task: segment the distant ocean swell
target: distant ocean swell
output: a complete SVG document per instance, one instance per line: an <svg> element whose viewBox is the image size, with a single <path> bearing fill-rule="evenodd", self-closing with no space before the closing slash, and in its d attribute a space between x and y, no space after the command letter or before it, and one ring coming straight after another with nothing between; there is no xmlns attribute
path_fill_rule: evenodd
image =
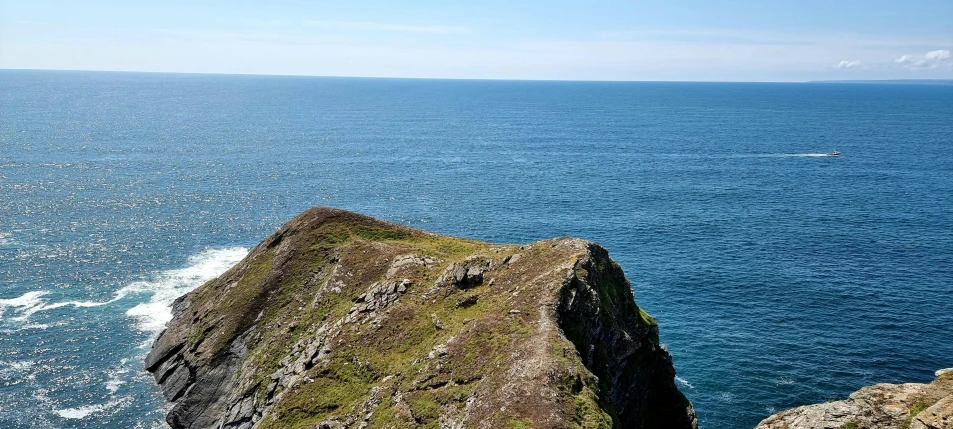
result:
<svg viewBox="0 0 953 429"><path fill-rule="evenodd" d="M10 398L0 392L0 413L9 417L22 412L34 421L54 428L56 419L85 419L120 410L135 399L131 396L123 396L121 387L145 376L141 371L141 358L155 337L172 317L170 305L174 299L223 273L246 256L249 250L243 246L218 249L207 249L189 258L186 267L156 272L146 280L133 282L115 291L111 299L103 301L54 300L55 292L46 290L29 291L16 297L0 299L0 330L7 333L28 329L45 329L65 327L72 319L46 320L42 324L30 321L39 313L66 307L84 308L113 305L127 307L124 314L135 321L133 328L150 335L140 348L140 357L124 358L99 374L84 374L84 378L105 379L103 384L109 396L107 401L63 408L47 396L47 391L38 385L33 390L32 398ZM41 365L33 361L0 361L0 383L37 384L33 381L40 372L50 370L49 364ZM0 238L9 242L7 235Z"/></svg>

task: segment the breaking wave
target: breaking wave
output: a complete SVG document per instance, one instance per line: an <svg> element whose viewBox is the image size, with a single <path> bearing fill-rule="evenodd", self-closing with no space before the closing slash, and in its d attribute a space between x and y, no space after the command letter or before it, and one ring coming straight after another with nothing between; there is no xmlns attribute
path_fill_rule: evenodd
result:
<svg viewBox="0 0 953 429"><path fill-rule="evenodd" d="M73 408L69 408L53 410L53 413L65 419L83 419L91 415L101 413L124 405L132 400L131 396L122 398L115 399L103 404L90 405Z"/></svg>
<svg viewBox="0 0 953 429"><path fill-rule="evenodd" d="M139 304L127 310L125 314L137 320L137 326L140 330L158 334L172 318L172 314L170 306L175 299L208 281L222 274L243 259L248 253L249 249L242 246L222 249L209 249L191 257L188 266L184 268L164 271L155 276L152 280L133 283L119 290L117 294L126 294L148 292L152 294L150 300Z"/></svg>
<svg viewBox="0 0 953 429"><path fill-rule="evenodd" d="M127 356L111 367L100 370L84 371L84 377L103 387L104 396L89 399L92 403L70 404L66 407L47 397L47 389L33 389L34 402L28 404L0 392L0 412L18 403L23 407L20 412L40 418L44 426L53 427L53 423L45 420L47 416L70 420L86 420L104 418L130 406L136 398L127 394L127 385L140 383L141 355L155 337L172 317L170 305L173 300L225 272L246 256L249 250L243 246L219 249L208 249L191 256L183 268L158 271L141 281L132 282L116 290L109 299L100 301L90 300L57 300L54 291L44 290L29 291L13 298L0 299L0 333L32 329L43 329L77 323L69 313L63 317L40 318L37 313L67 307L79 308L109 306L109 311L124 314L135 321L133 329L147 334L149 338L135 354ZM0 360L0 379L31 382L42 372L56 369L32 360L8 361ZM7 420L0 418L0 427ZM42 322L35 324L31 317Z"/></svg>
<svg viewBox="0 0 953 429"><path fill-rule="evenodd" d="M682 387L685 387L690 389L694 389L694 387L691 383L684 379L678 376L675 376L675 380L678 385Z"/></svg>
<svg viewBox="0 0 953 429"><path fill-rule="evenodd" d="M131 295L151 294L148 301L139 303L126 311L126 315L135 319L139 330L147 332L158 333L172 317L170 305L175 298L216 277L229 269L247 255L248 249L243 246L221 249L207 249L189 258L189 265L184 268L161 271L152 276L150 280L134 282L116 291L111 299L104 301L80 301L74 300L50 303L48 297L49 291L31 291L14 298L0 300L0 320L6 319L22 323L27 322L36 313L64 307L98 307L114 303ZM50 325L44 324L19 326L24 329L46 329ZM6 318L7 311L12 309L13 317Z"/></svg>

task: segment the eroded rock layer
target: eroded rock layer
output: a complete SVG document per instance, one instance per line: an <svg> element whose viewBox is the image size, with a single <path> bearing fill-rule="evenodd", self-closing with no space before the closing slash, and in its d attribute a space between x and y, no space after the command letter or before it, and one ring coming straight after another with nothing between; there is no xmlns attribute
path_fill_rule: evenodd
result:
<svg viewBox="0 0 953 429"><path fill-rule="evenodd" d="M659 344L657 324L636 303L622 270L599 245L566 237L523 245L497 245L437 235L335 209L315 208L301 214L253 249L244 260L224 274L174 302L174 318L155 343L145 362L167 399L175 404L166 418L172 428L362 428L367 427L500 428L696 428L693 407L676 388L670 355Z"/></svg>

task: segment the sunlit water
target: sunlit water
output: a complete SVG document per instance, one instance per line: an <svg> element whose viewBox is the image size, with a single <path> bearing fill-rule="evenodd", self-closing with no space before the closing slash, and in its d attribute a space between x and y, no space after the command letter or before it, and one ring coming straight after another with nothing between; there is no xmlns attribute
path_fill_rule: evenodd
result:
<svg viewBox="0 0 953 429"><path fill-rule="evenodd" d="M215 76L62 72L0 71L0 428L161 427L166 405L140 363L151 341L169 319L168 302L238 262L253 245L302 210L319 204L340 207L443 233L497 242L525 242L567 234L601 242L625 269L640 304L660 320L662 339L674 356L680 388L695 402L703 428L747 428L777 409L839 397L874 382L928 381L934 370L953 364L953 87L897 85L510 82Z"/></svg>

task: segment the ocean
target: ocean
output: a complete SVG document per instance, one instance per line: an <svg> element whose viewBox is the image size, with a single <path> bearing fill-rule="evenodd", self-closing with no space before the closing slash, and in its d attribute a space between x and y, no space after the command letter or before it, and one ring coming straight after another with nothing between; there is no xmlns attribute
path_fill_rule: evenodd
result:
<svg viewBox="0 0 953 429"><path fill-rule="evenodd" d="M659 320L662 341L673 355L680 388L695 404L703 429L746 428L780 409L843 397L862 386L880 382L928 382L935 370L953 365L953 86L854 84L475 81L30 71L0 71L0 428L159 428L168 407L141 365L150 344L170 317L168 303L225 270L284 222L311 206L334 206L445 234L495 242L526 242L558 236L576 236L601 243L624 268L640 305Z"/></svg>

